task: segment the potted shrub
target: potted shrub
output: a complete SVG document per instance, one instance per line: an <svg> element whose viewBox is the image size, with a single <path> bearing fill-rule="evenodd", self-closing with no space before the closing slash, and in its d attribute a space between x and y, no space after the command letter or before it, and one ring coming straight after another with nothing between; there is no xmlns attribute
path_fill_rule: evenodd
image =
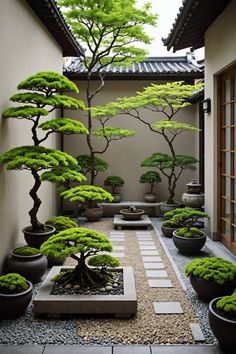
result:
<svg viewBox="0 0 236 354"><path fill-rule="evenodd" d="M178 228L177 230L173 231L173 241L175 245L181 253L190 254L195 254L199 252L204 245L206 241L206 233L195 226L199 219L208 217L207 213L195 210L189 210L183 209L182 213L178 213L172 218L179 223L182 227Z"/></svg>
<svg viewBox="0 0 236 354"><path fill-rule="evenodd" d="M236 335L235 337L236 329L236 294L228 296L219 297L212 300L209 305L209 323L213 333L219 342L221 347L226 350L235 350L236 344Z"/></svg>
<svg viewBox="0 0 236 354"><path fill-rule="evenodd" d="M25 104L22 106L11 107L4 111L3 116L6 119L10 118L23 120L24 119L28 120L31 124L31 132L33 145L16 147L4 153L0 157L0 163L7 163L7 170L28 170L32 175L34 182L29 194L33 201L33 208L29 211L30 221L30 225L23 229L26 241L30 246L38 248L55 230L52 226L43 224L38 218L38 213L41 203L42 203L38 195L42 180L47 179L42 176L43 171L47 172L52 169L58 169L63 168L63 171L78 167L78 162L71 156L61 151L40 146L52 133L73 134L87 134L88 131L83 124L76 120L65 118L50 119L41 123L41 119L49 115L49 113L58 108L83 109L84 106L82 102L74 98L62 94L62 92L78 92L76 85L64 76L53 72L42 72L28 78L20 83L17 88L20 90L27 90L26 92L16 94L11 97L11 101ZM77 172L78 179L84 180L84 176L81 173ZM42 136L42 131L46 132Z"/></svg>
<svg viewBox="0 0 236 354"><path fill-rule="evenodd" d="M11 318L18 317L24 314L31 300L32 296L32 289L33 287L30 281L27 280L19 274L15 273L11 273L4 275L0 276L0 318Z"/></svg>
<svg viewBox="0 0 236 354"><path fill-rule="evenodd" d="M164 236L168 237L172 237L173 233L173 231L177 230L181 225L175 220L174 219L170 219L165 221L164 221L161 226L161 229Z"/></svg>
<svg viewBox="0 0 236 354"><path fill-rule="evenodd" d="M108 201L112 202L113 198L111 194L100 187L88 185L81 185L83 186L78 186L62 192L60 194L62 197L68 199L73 202L79 202L85 206L85 215L88 221L98 221L101 217L103 213L103 208L97 203L102 202Z"/></svg>
<svg viewBox="0 0 236 354"><path fill-rule="evenodd" d="M236 285L236 266L229 261L218 257L206 257L192 260L185 268L185 274L190 277L190 281L194 289L197 293L199 298L205 300L203 301L208 301L220 296L230 295L234 292Z"/></svg>
<svg viewBox="0 0 236 354"><path fill-rule="evenodd" d="M100 172L105 172L108 168L109 166L107 162L103 159L96 156L92 159L91 156L84 154L76 157L77 161L82 170L82 173L87 176L88 175L89 176L93 175L94 180L92 181L94 182L95 179Z"/></svg>
<svg viewBox="0 0 236 354"><path fill-rule="evenodd" d="M122 177L118 176L109 176L105 179L104 184L106 186L107 186L111 187L112 191L111 193L113 197L113 202L117 202L116 203L121 201L121 194L116 191L116 188L121 187L124 185L124 181Z"/></svg>
<svg viewBox="0 0 236 354"><path fill-rule="evenodd" d="M130 207L123 209L120 210L120 212L126 221L127 220L137 220L141 218L144 214L144 210L140 209L138 209L134 206L130 206Z"/></svg>
<svg viewBox="0 0 236 354"><path fill-rule="evenodd" d="M150 191L146 193L145 194L145 201L148 202L155 202L156 200L156 194L153 190L156 185L160 182L161 182L161 178L159 173L155 171L149 171L140 176L139 182L143 184L143 183L151 185L150 186Z"/></svg>
<svg viewBox="0 0 236 354"><path fill-rule="evenodd" d="M48 262L46 256L42 255L38 249L28 246L22 246L13 249L10 254L7 261L7 271L12 273L16 272L18 273L33 283L36 283L40 281L42 277L45 273L47 269Z"/></svg>

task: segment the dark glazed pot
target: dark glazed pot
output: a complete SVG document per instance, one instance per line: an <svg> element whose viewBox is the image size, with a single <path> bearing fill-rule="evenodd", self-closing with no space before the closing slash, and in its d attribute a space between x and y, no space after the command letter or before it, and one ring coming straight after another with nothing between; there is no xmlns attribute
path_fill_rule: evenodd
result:
<svg viewBox="0 0 236 354"><path fill-rule="evenodd" d="M216 302L222 298L220 297L219 297L212 300L209 305L209 323L211 328L214 335L217 339L222 349L229 350L235 350L236 346L236 319L232 319L227 316L224 312L217 309L216 308Z"/></svg>
<svg viewBox="0 0 236 354"><path fill-rule="evenodd" d="M103 214L103 210L101 206L99 206L95 208L89 208L85 207L85 215L88 221L92 222L96 222L97 221L101 218Z"/></svg>
<svg viewBox="0 0 236 354"><path fill-rule="evenodd" d="M164 202L161 202L160 205L160 214L161 216L165 214L164 213L175 209L177 208L181 208L183 207L184 209L184 205L181 203L168 204Z"/></svg>
<svg viewBox="0 0 236 354"><path fill-rule="evenodd" d="M174 231L177 230L177 226L176 228L172 228L163 226L161 226L161 228L163 235L167 237L172 238L173 234Z"/></svg>
<svg viewBox="0 0 236 354"><path fill-rule="evenodd" d="M206 239L206 234L203 235L203 236L196 238L190 238L179 236L176 235L176 231L174 231L173 234L173 241L176 247L179 251L180 252L184 254L196 254L200 252L201 248L205 245Z"/></svg>
<svg viewBox="0 0 236 354"><path fill-rule="evenodd" d="M198 296L202 301L207 302L208 302L213 299L220 296L224 296L233 294L234 291L236 286L236 280L226 282L223 284L218 284L212 281L205 280L194 276L190 276L190 281L193 288L198 295Z"/></svg>
<svg viewBox="0 0 236 354"><path fill-rule="evenodd" d="M26 290L20 293L16 294L6 294L0 293L0 318L8 319L11 318L15 318L23 315L25 312L31 300L32 296L32 290L33 286L32 286L31 282L27 281L29 288Z"/></svg>
<svg viewBox="0 0 236 354"><path fill-rule="evenodd" d="M7 271L9 272L18 273L23 276L28 280L32 282L32 283L36 283L40 281L42 276L44 275L47 269L48 262L46 257L40 253L39 253L35 255L24 256L22 255L14 254L14 249L13 249L7 261Z"/></svg>
<svg viewBox="0 0 236 354"><path fill-rule="evenodd" d="M47 231L43 232L35 232L31 231L32 227L30 226L26 227L21 231L24 233L24 237L26 242L29 246L34 247L39 249L42 244L46 241L47 241L49 237L53 235L55 233L55 229L54 227L50 225L46 225Z"/></svg>

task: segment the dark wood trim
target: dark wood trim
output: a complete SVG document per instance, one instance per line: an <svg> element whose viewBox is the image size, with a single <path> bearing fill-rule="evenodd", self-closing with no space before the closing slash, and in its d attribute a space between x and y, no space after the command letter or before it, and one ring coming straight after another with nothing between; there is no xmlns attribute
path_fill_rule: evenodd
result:
<svg viewBox="0 0 236 354"><path fill-rule="evenodd" d="M199 130L200 128L199 137L199 182L201 185L201 191L204 192L205 182L205 176L204 178L205 172L205 166L204 168L205 160L205 118L204 113L202 108L202 104L201 101L198 105L199 113Z"/></svg>

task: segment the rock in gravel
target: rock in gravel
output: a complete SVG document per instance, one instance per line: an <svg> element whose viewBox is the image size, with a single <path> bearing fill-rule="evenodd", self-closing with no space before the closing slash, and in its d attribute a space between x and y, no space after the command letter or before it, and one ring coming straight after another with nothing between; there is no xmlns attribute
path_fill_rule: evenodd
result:
<svg viewBox="0 0 236 354"><path fill-rule="evenodd" d="M107 290L103 287L99 289L99 291L104 292Z"/></svg>
<svg viewBox="0 0 236 354"><path fill-rule="evenodd" d="M72 287L72 285L71 284L67 284L65 287L65 289L71 289Z"/></svg>
<svg viewBox="0 0 236 354"><path fill-rule="evenodd" d="M110 285L109 285L105 287L105 290L109 292L109 291L113 290L113 287Z"/></svg>

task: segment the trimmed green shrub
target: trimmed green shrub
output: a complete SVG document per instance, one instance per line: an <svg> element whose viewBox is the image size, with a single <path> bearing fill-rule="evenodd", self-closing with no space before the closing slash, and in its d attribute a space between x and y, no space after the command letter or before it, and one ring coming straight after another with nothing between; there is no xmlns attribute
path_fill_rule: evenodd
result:
<svg viewBox="0 0 236 354"><path fill-rule="evenodd" d="M57 233L58 232L71 228L74 228L79 226L76 222L72 220L68 217L62 216L53 216L47 220L45 224L55 227Z"/></svg>
<svg viewBox="0 0 236 354"><path fill-rule="evenodd" d="M29 286L26 279L17 273L8 273L8 274L0 276L0 293L7 294L15 294L20 293L28 289L30 287Z"/></svg>
<svg viewBox="0 0 236 354"><path fill-rule="evenodd" d="M112 194L116 193L115 190L118 187L120 187L124 185L124 181L122 177L118 176L109 176L105 179L104 184L106 186L110 186L112 189Z"/></svg>
<svg viewBox="0 0 236 354"><path fill-rule="evenodd" d="M150 193L153 193L153 189L157 183L161 182L161 178L159 173L155 171L149 171L140 176L139 183L146 184L150 184Z"/></svg>
<svg viewBox="0 0 236 354"><path fill-rule="evenodd" d="M174 219L171 219L164 221L162 224L163 227L173 228L177 228L180 227L180 224L176 221Z"/></svg>
<svg viewBox="0 0 236 354"><path fill-rule="evenodd" d="M189 238L198 238L204 235L205 233L197 228L195 227L186 228L188 227L184 227L177 229L175 232L176 235L179 236Z"/></svg>
<svg viewBox="0 0 236 354"><path fill-rule="evenodd" d="M182 213L183 211L187 212L185 211L192 211L192 209L188 208L178 208L165 212L163 216L166 218L172 218L176 215Z"/></svg>
<svg viewBox="0 0 236 354"><path fill-rule="evenodd" d="M202 279L212 281L218 284L223 284L226 282L236 280L236 266L229 261L219 257L204 257L206 258L201 258L191 261L185 268L185 272L186 276L193 276L198 277Z"/></svg>
<svg viewBox="0 0 236 354"><path fill-rule="evenodd" d="M229 314L236 319L236 294L228 296L226 296L222 297L221 299L216 302L216 308L219 310L221 310Z"/></svg>
<svg viewBox="0 0 236 354"><path fill-rule="evenodd" d="M36 255L40 253L39 249L33 247L27 246L23 246L18 248L17 247L14 251L14 254L18 255L27 256Z"/></svg>
<svg viewBox="0 0 236 354"><path fill-rule="evenodd" d="M200 211L191 209L182 209L182 212L180 212L172 216L174 217L171 217L182 225L182 227L185 227L189 229L193 227L199 219L204 218L209 218L208 214L205 212Z"/></svg>
<svg viewBox="0 0 236 354"><path fill-rule="evenodd" d="M101 254L103 255L98 255L91 257L88 261L88 265L97 267L101 267L104 270L108 268L106 267L111 267L113 268L118 267L120 263L118 259L110 255L106 254Z"/></svg>

